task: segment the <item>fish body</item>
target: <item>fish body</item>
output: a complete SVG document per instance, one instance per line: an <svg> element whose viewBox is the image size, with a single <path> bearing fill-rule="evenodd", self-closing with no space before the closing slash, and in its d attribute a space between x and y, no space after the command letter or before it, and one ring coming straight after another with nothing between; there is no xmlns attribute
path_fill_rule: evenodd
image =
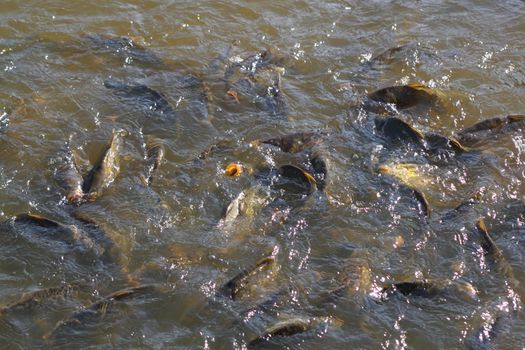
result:
<svg viewBox="0 0 525 350"><path fill-rule="evenodd" d="M99 247L89 236L75 225L67 225L35 214L23 213L15 216L13 220L13 224L18 225L34 225L43 228L45 231L39 234L45 234L50 238L56 239L68 244L75 245L79 244L85 248L93 250L98 255L100 254Z"/></svg>
<svg viewBox="0 0 525 350"><path fill-rule="evenodd" d="M164 95L145 85L141 84L127 84L114 80L107 80L103 83L105 87L114 91L118 95L134 104L142 107L147 113L152 111L168 118L175 118L176 112Z"/></svg>
<svg viewBox="0 0 525 350"><path fill-rule="evenodd" d="M67 284L57 287L53 287L39 290L22 294L18 300L0 309L0 314L17 310L26 309L30 309L39 306L47 300L51 300L63 298L76 293L79 291L81 284L77 283L70 283L72 284Z"/></svg>
<svg viewBox="0 0 525 350"><path fill-rule="evenodd" d="M384 136L389 139L394 140L403 141L407 140L413 142L417 144L423 145L424 135L418 130L409 124L402 120L396 117L388 117L384 118L382 117L380 118L375 118L375 126L378 131Z"/></svg>
<svg viewBox="0 0 525 350"><path fill-rule="evenodd" d="M219 80L225 84L225 96L230 100L234 100L236 105L246 102L254 106L259 110L266 112L273 116L284 116L287 112L287 105L284 96L281 91L281 78L286 71L282 65L285 61L284 56L276 50L270 49L258 52L242 54L233 56L228 58L224 72L224 77Z"/></svg>
<svg viewBox="0 0 525 350"><path fill-rule="evenodd" d="M325 189L328 178L328 168L327 163L323 157L319 155L315 155L310 159L310 163L314 171L314 177L316 181L317 188L321 191Z"/></svg>
<svg viewBox="0 0 525 350"><path fill-rule="evenodd" d="M467 301L478 301L477 291L470 283L466 282L454 281L446 279L444 280L430 280L427 279L423 280L397 282L384 286L382 292L382 299L386 299L391 295L398 293L408 297L413 297L432 298L444 296L451 294L455 294L463 299Z"/></svg>
<svg viewBox="0 0 525 350"><path fill-rule="evenodd" d="M482 241L481 245L486 254L490 254L496 259L500 259L503 257L503 253L496 244L488 232L484 219L480 218L476 223L476 227L481 235Z"/></svg>
<svg viewBox="0 0 525 350"><path fill-rule="evenodd" d="M260 186L255 185L239 193L237 197L232 200L228 206L223 216L220 221L219 226L227 225L233 223L238 218L242 216L249 218L253 218L258 211L268 202L268 193Z"/></svg>
<svg viewBox="0 0 525 350"><path fill-rule="evenodd" d="M74 160L72 152L67 148L64 152L64 154L61 160L61 163L57 170L56 175L57 180L62 187L66 190L66 198L69 203L79 203L82 199L84 195L82 187L83 179L79 172Z"/></svg>
<svg viewBox="0 0 525 350"><path fill-rule="evenodd" d="M118 57L122 59L127 63L137 63L142 65L154 67L158 69L164 67L164 63L160 57L151 51L138 45L132 38L126 37L113 37L95 34L86 35L86 40L92 49L110 54Z"/></svg>
<svg viewBox="0 0 525 350"><path fill-rule="evenodd" d="M427 298L432 297L438 295L442 292L442 288L428 281L424 280L420 281L405 282L395 283L389 286L383 288L383 293L391 293L398 292L406 296L418 296Z"/></svg>
<svg viewBox="0 0 525 350"><path fill-rule="evenodd" d="M487 320L484 320L483 324L474 332L468 338L466 343L467 349L472 350L479 350L492 349L491 345L495 339L510 328L510 323L511 319L510 315L501 313L495 316L491 315Z"/></svg>
<svg viewBox="0 0 525 350"><path fill-rule="evenodd" d="M147 152L145 166L145 176L142 177L147 186L150 186L153 180L153 176L155 172L163 162L165 153L165 149L163 145L159 143L154 144L147 149Z"/></svg>
<svg viewBox="0 0 525 350"><path fill-rule="evenodd" d="M411 46L407 45L403 45L401 46L393 47L386 50L376 56L375 56L367 62L369 65L382 64L389 64L397 57L399 53L406 51Z"/></svg>
<svg viewBox="0 0 525 350"><path fill-rule="evenodd" d="M237 299L240 293L246 286L250 278L264 269L272 265L275 261L275 257L271 255L258 260L254 265L243 271L231 279L227 282L219 289L218 294L229 298L233 300Z"/></svg>
<svg viewBox="0 0 525 350"><path fill-rule="evenodd" d="M497 132L506 129L513 124L525 121L525 115L510 115L506 117L497 117L484 120L477 123L458 132L456 135L457 140L463 143L475 143L481 139L481 135L486 135L485 132Z"/></svg>
<svg viewBox="0 0 525 350"><path fill-rule="evenodd" d="M411 84L407 85L387 87L368 94L368 98L372 100L372 101L395 105L397 109L404 109L420 105L431 105L435 103L439 100L441 93L426 86L421 84Z"/></svg>
<svg viewBox="0 0 525 350"><path fill-rule="evenodd" d="M418 189L414 188L410 188L415 198L418 202L421 208L422 213L427 217L430 217L431 213L431 209L427 199L423 192Z"/></svg>
<svg viewBox="0 0 525 350"><path fill-rule="evenodd" d="M481 236L481 245L483 249L485 255L491 258L497 269L500 273L507 277L509 281L513 287L517 287L519 283L514 274L512 267L508 262L504 255L503 251L498 247L492 237L489 235L484 219L480 218L476 223L476 227L478 232Z"/></svg>
<svg viewBox="0 0 525 350"><path fill-rule="evenodd" d="M300 193L309 194L313 193L316 189L317 182L314 176L305 170L297 166L288 164L280 167L278 172L282 180L278 187L281 187L288 191Z"/></svg>
<svg viewBox="0 0 525 350"><path fill-rule="evenodd" d="M311 318L293 318L278 322L266 329L263 333L252 340L248 344L248 348L256 348L268 343L277 338L288 337L307 332L313 330L320 325L324 323L341 327L343 323L341 320L330 317L313 317Z"/></svg>
<svg viewBox="0 0 525 350"><path fill-rule="evenodd" d="M279 322L265 330L261 335L249 342L248 346L253 347L259 345L259 344L268 342L271 338L276 337L291 336L297 334L303 333L313 328L313 323L308 319L296 318L280 322Z"/></svg>
<svg viewBox="0 0 525 350"><path fill-rule="evenodd" d="M112 293L87 307L72 314L68 319L58 322L55 328L50 332L44 336L44 339L49 340L59 337L63 334L71 330L75 330L81 327L98 322L106 317L107 314L112 311L118 302L151 293L159 289L156 285L141 285L134 287L126 288Z"/></svg>
<svg viewBox="0 0 525 350"><path fill-rule="evenodd" d="M300 132L286 135L279 137L266 139L259 141L264 144L269 144L280 148L284 152L295 153L300 152L317 144L322 141L322 134L314 132Z"/></svg>
<svg viewBox="0 0 525 350"><path fill-rule="evenodd" d="M112 184L120 172L119 155L123 142L123 138L126 133L122 130L118 131L114 131L110 143L105 148L83 183L83 190L87 193L89 200L93 200L99 196L105 188Z"/></svg>
<svg viewBox="0 0 525 350"><path fill-rule="evenodd" d="M455 152L460 153L468 152L469 150L468 148L462 145L460 141L453 137L448 137L435 133L427 133L424 137L426 142L431 150L449 149Z"/></svg>
<svg viewBox="0 0 525 350"><path fill-rule="evenodd" d="M426 217L430 217L431 213L431 209L428 201L424 193L418 188L423 187L425 188L433 183L431 180L423 175L421 170L417 164L405 163L400 163L398 164L392 164L388 165L386 164L380 165L378 169L380 173L389 175L400 181L403 188L411 193L420 205L421 211Z"/></svg>

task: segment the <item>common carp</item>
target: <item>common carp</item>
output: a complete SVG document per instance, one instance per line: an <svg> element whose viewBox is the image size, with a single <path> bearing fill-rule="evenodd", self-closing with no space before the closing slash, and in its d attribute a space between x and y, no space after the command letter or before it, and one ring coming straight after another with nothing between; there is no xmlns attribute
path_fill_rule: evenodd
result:
<svg viewBox="0 0 525 350"><path fill-rule="evenodd" d="M281 77L284 73L284 68L272 65L261 67L251 70L245 70L241 68L229 77L229 85L226 94L232 97L239 104L244 101L248 101L251 104L255 105L258 109L266 112L273 116L284 116L287 112L287 106L281 91Z"/></svg>
<svg viewBox="0 0 525 350"><path fill-rule="evenodd" d="M294 318L289 320L279 322L272 326L268 328L259 336L248 343L248 347L252 348L269 341L274 337L285 336L291 336L296 334L303 333L314 328L315 324L309 319Z"/></svg>
<svg viewBox="0 0 525 350"><path fill-rule="evenodd" d="M427 199L423 192L422 193L419 189L413 188L409 188L412 192L415 198L418 202L421 208L422 213L427 217L430 217L431 213L431 209Z"/></svg>
<svg viewBox="0 0 525 350"><path fill-rule="evenodd" d="M505 258L502 250L497 246L495 242L489 234L484 220L482 217L476 223L477 230L481 237L481 245L486 256L491 258L492 262L496 264L498 271L508 278L510 283L515 287L519 284L518 280L515 278L514 273L512 267Z"/></svg>
<svg viewBox="0 0 525 350"><path fill-rule="evenodd" d="M493 258L497 260L503 258L503 253L497 246L492 238L488 233L487 227L483 218L480 218L476 223L476 227L479 233L481 234L482 242L481 244L483 249L486 254L490 254Z"/></svg>
<svg viewBox="0 0 525 350"><path fill-rule="evenodd" d="M87 307L74 313L68 319L58 322L52 331L44 335L44 339L52 341L53 339L58 338L69 332L73 332L79 328L99 322L105 318L107 314L111 312L118 303L132 298L149 294L150 294L160 289L155 285L142 285L134 287L126 288L112 293Z"/></svg>
<svg viewBox="0 0 525 350"><path fill-rule="evenodd" d="M81 202L84 195L82 188L83 179L79 172L74 160L73 154L67 145L66 145L61 158L61 162L56 172L56 178L60 186L66 190L66 198L69 203L75 204Z"/></svg>
<svg viewBox="0 0 525 350"><path fill-rule="evenodd" d="M317 154L313 154L310 160L310 163L314 171L313 175L316 181L316 185L319 190L322 191L325 189L328 179L328 166L326 161L323 156Z"/></svg>
<svg viewBox="0 0 525 350"><path fill-rule="evenodd" d="M165 68L165 64L160 57L151 51L141 46L132 38L128 37L108 36L96 34L88 34L85 38L87 41L90 48L94 51L105 52L119 58L127 64L137 64L158 69L161 68Z"/></svg>
<svg viewBox="0 0 525 350"><path fill-rule="evenodd" d="M470 350L478 350L499 349L500 347L495 346L494 341L506 333L509 333L513 328L512 322L516 315L516 313L521 307L512 311L501 307L501 305L492 303L485 306L477 316L476 324L480 325L466 337L465 342L466 348Z"/></svg>
<svg viewBox="0 0 525 350"><path fill-rule="evenodd" d="M427 174L430 168L426 165L422 165L413 163L387 163L379 165L378 169L379 173L391 176L407 186L414 188L427 188L434 185L434 179Z"/></svg>
<svg viewBox="0 0 525 350"><path fill-rule="evenodd" d="M243 271L227 282L218 290L218 295L224 296L233 300L235 300L238 298L239 294L247 285L250 278L275 263L275 252L271 255L267 256L257 261L254 265Z"/></svg>
<svg viewBox="0 0 525 350"><path fill-rule="evenodd" d="M311 318L293 318L275 323L275 324L269 327L260 335L252 340L248 344L248 348L256 348L273 340L278 337L289 337L298 334L304 333L313 330L322 323L335 324L341 327L342 321L334 319L330 317L313 317Z"/></svg>
<svg viewBox="0 0 525 350"><path fill-rule="evenodd" d="M368 98L373 101L382 103L395 105L397 109L404 109L420 105L429 106L433 105L443 98L443 94L441 91L433 89L421 84L408 84L410 85L393 86L380 89L368 94Z"/></svg>
<svg viewBox="0 0 525 350"><path fill-rule="evenodd" d="M458 135L472 134L477 132L491 130L500 128L506 125L525 120L525 115L510 115L504 118L497 117L484 120L477 123L458 132Z"/></svg>
<svg viewBox="0 0 525 350"><path fill-rule="evenodd" d="M79 282L74 282L76 283L65 284L61 286L42 289L22 294L18 299L18 300L5 306L0 309L0 314L11 312L18 310L29 309L34 308L44 303L45 301L50 300L62 299L68 296L77 294L80 288L83 284Z"/></svg>
<svg viewBox="0 0 525 350"><path fill-rule="evenodd" d="M465 144L469 143L475 143L479 141L487 132L496 132L508 129L512 125L525 121L525 115L510 115L506 117L497 117L484 120L477 123L458 132L456 135L457 140Z"/></svg>
<svg viewBox="0 0 525 350"><path fill-rule="evenodd" d="M101 254L100 252L101 261L107 264L117 264L120 268L122 273L126 276L129 272L129 254L131 243L129 237L104 227L88 216L89 213L77 210L72 213L73 217L80 222L85 231L89 232L100 248Z"/></svg>
<svg viewBox="0 0 525 350"><path fill-rule="evenodd" d="M453 137L448 137L435 133L427 133L423 136L429 148L434 151L445 150L451 150L458 153L464 153L470 151L467 147L463 146L460 141Z"/></svg>
<svg viewBox="0 0 525 350"><path fill-rule="evenodd" d="M341 273L337 275L337 286L322 292L320 296L321 300L331 299L340 296L341 294L350 295L351 297L362 298L369 292L372 287L372 272L368 263L368 256L361 251L357 250L352 252L350 258L345 263Z"/></svg>
<svg viewBox="0 0 525 350"><path fill-rule="evenodd" d="M208 102L213 103L222 101L226 102L225 107L238 109L240 107L255 108L259 111L265 112L273 116L284 116L287 112L287 106L286 101L281 91L281 77L285 74L285 69L282 65L288 60L276 50L270 49L260 51L233 55L230 48L227 58L223 57L222 64L214 63L212 67L217 67L224 71L223 75L211 74L214 78L208 86ZM218 98L212 94L213 85L220 90Z"/></svg>
<svg viewBox="0 0 525 350"><path fill-rule="evenodd" d="M401 282L392 283L384 286L382 290L382 299L384 300L395 293L399 293L405 296L410 296L428 298L438 297L453 293L459 295L463 300L474 301L478 300L477 291L470 283L466 282L453 281L448 279L442 280L426 280L421 280Z"/></svg>
<svg viewBox="0 0 525 350"><path fill-rule="evenodd" d="M123 130L114 130L109 145L106 146L88 175L85 179L83 185L83 190L87 195L88 200L92 201L99 197L104 189L114 182L120 171L119 158L120 149L123 143L123 138L128 134Z"/></svg>
<svg viewBox="0 0 525 350"><path fill-rule="evenodd" d="M425 194L417 187L426 187L432 183L431 179L424 176L416 164L404 163L397 164L393 164L389 165L385 164L381 165L378 169L380 173L389 175L395 178L401 182L401 187L410 193L419 203L421 211L426 217L430 217L431 213L431 209Z"/></svg>
<svg viewBox="0 0 525 350"><path fill-rule="evenodd" d="M153 176L155 172L159 167L162 163L164 159L165 149L163 145L159 143L153 143L147 150L145 165L145 174L141 178L146 185L150 186L153 180Z"/></svg>
<svg viewBox="0 0 525 350"><path fill-rule="evenodd" d="M322 142L324 134L317 132L301 132L299 133L295 133L273 138L264 139L258 142L265 144L268 144L279 147L283 152L296 153L312 147Z"/></svg>
<svg viewBox="0 0 525 350"><path fill-rule="evenodd" d="M220 226L230 225L239 217L253 218L258 211L269 201L269 193L265 188L259 185L255 185L239 193L230 203L227 207L224 214L219 223Z"/></svg>
<svg viewBox="0 0 525 350"><path fill-rule="evenodd" d="M143 84L127 84L114 80L107 80L103 83L105 87L114 91L119 96L133 104L142 107L145 112L154 112L168 119L173 119L176 117L176 113L174 109L171 105L166 96Z"/></svg>
<svg viewBox="0 0 525 350"><path fill-rule="evenodd" d="M391 140L404 141L410 141L423 146L424 134L406 122L396 117L379 117L375 119L375 127L382 135Z"/></svg>
<svg viewBox="0 0 525 350"><path fill-rule="evenodd" d="M281 166L278 170L278 174L280 175L280 179L275 184L276 188L283 189L288 192L295 194L311 194L316 190L317 186L317 182L314 176L305 170L295 165L287 164L288 165Z"/></svg>
<svg viewBox="0 0 525 350"><path fill-rule="evenodd" d="M16 215L12 220L12 223L16 229L20 229L24 228L24 233L27 227L29 230L32 226L39 230L39 236L45 236L74 246L79 245L85 249L92 250L95 254L100 255L101 253L101 249L85 232L74 225L69 225L49 219L39 215L25 213Z"/></svg>

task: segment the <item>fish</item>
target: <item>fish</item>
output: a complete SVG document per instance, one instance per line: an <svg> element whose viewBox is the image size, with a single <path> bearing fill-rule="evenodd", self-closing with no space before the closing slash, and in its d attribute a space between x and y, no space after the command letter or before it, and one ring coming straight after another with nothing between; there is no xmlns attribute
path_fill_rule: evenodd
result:
<svg viewBox="0 0 525 350"><path fill-rule="evenodd" d="M234 98L235 105L239 105L241 101L249 101L259 110L266 112L273 116L283 116L287 114L287 106L285 98L281 91L281 78L285 72L285 68L280 64L284 63L283 55L279 54L277 50L269 49L254 53L248 53L231 57L229 59L224 72L224 77L220 80L226 83L225 94L228 99Z"/></svg>
<svg viewBox="0 0 525 350"><path fill-rule="evenodd" d="M123 143L123 138L127 135L127 131L121 130L117 131L113 130L112 137L109 144L104 149L91 170L83 182L83 190L86 194L87 201L93 201L101 195L103 190L113 183L120 172L119 157L120 149Z"/></svg>
<svg viewBox="0 0 525 350"><path fill-rule="evenodd" d="M418 202L420 206L421 211L426 217L430 217L431 213L431 209L425 194L417 187L427 187L433 182L423 174L416 164L404 163L400 163L398 164L393 164L389 165L385 164L380 165L378 169L380 173L389 175L395 178L401 182L401 188L402 188L411 193Z"/></svg>
<svg viewBox="0 0 525 350"><path fill-rule="evenodd" d="M469 152L470 149L462 145L460 141L453 137L448 137L435 133L428 133L423 136L430 149L433 150L449 149L453 151L458 153L462 153Z"/></svg>
<svg viewBox="0 0 525 350"><path fill-rule="evenodd" d="M262 334L253 339L247 344L248 348L252 348L261 346L273 340L273 338L280 337L287 337L311 331L321 324L326 323L335 324L341 326L343 321L333 319L332 317L313 317L311 318L293 318L278 322L264 330Z"/></svg>
<svg viewBox="0 0 525 350"><path fill-rule="evenodd" d="M404 141L410 141L423 146L424 134L406 122L396 117L379 117L375 119L375 127L382 135L391 140Z"/></svg>
<svg viewBox="0 0 525 350"><path fill-rule="evenodd" d="M467 301L478 301L477 291L470 283L461 281L443 280L433 280L425 279L423 280L409 281L392 283L384 286L381 292L381 299L385 301L388 297L397 293L409 297L413 297L432 298L442 296L453 293L458 294L463 299Z"/></svg>
<svg viewBox="0 0 525 350"><path fill-rule="evenodd" d="M509 282L515 287L520 284L519 283L514 274L512 267L508 262L505 257L502 250L498 247L493 239L489 234L486 226L484 218L480 218L476 223L476 228L481 237L481 245L485 255L486 256L490 257L492 261L496 264L498 271L508 278Z"/></svg>
<svg viewBox="0 0 525 350"><path fill-rule="evenodd" d="M437 295L442 294L442 289L434 284L424 280L422 281L404 282L396 283L383 287L382 292L388 294L393 294L396 292L403 294L401 295L410 296L433 297Z"/></svg>
<svg viewBox="0 0 525 350"><path fill-rule="evenodd" d="M463 143L473 143L478 141L481 136L476 134L487 132L494 132L503 130L513 124L525 121L525 115L510 115L506 117L497 117L484 120L477 123L469 127L463 129L456 134L456 138Z"/></svg>
<svg viewBox="0 0 525 350"><path fill-rule="evenodd" d="M126 288L112 293L97 301L85 308L75 312L68 318L58 322L54 329L47 333L44 337L45 340L51 340L60 337L69 331L74 331L81 327L99 322L106 317L107 314L110 313L119 302L136 297L152 293L159 290L158 286L152 284L150 285L142 285Z"/></svg>
<svg viewBox="0 0 525 350"><path fill-rule="evenodd" d="M224 151L231 150L233 147L231 141L227 140L224 140L220 141L216 144L211 145L203 151L196 157L195 156L194 161L200 160L201 161L206 159L218 152L222 152Z"/></svg>
<svg viewBox="0 0 525 350"><path fill-rule="evenodd" d="M83 231L75 225L68 225L46 218L42 216L28 213L23 213L15 216L12 220L13 224L21 225L34 225L45 229L45 234L51 238L64 242L71 245L79 245L94 252L98 255L101 254L99 246Z"/></svg>
<svg viewBox="0 0 525 350"><path fill-rule="evenodd" d="M253 72L239 70L233 75L228 87L226 94L230 100L233 98L237 106L243 101L247 101L254 105L259 110L266 112L272 116L284 116L288 111L286 101L281 89L281 77L285 68L272 66L268 66L260 68Z"/></svg>
<svg viewBox="0 0 525 350"><path fill-rule="evenodd" d="M128 84L114 80L107 80L103 82L105 87L114 91L119 96L132 103L141 107L148 113L153 112L167 119L172 119L176 118L176 113L174 108L163 94L158 92L147 86L142 84Z"/></svg>
<svg viewBox="0 0 525 350"><path fill-rule="evenodd" d="M126 275L129 273L129 256L125 253L129 254L130 244L130 238L100 225L96 221L89 217L89 213L77 210L72 213L72 215L82 226L83 230L88 231L93 238L100 250L99 256L104 263L109 264L117 264L120 268L122 273Z"/></svg>
<svg viewBox="0 0 525 350"><path fill-rule="evenodd" d="M150 50L142 47L136 43L136 41L129 37L122 37L116 36L112 37L98 34L87 34L85 38L90 47L94 50L108 53L122 59L127 63L138 64L149 67L153 67L157 69L161 68L165 68L165 64L159 56Z"/></svg>
<svg viewBox="0 0 525 350"><path fill-rule="evenodd" d="M510 115L504 118L497 117L484 120L477 123L458 132L459 135L475 133L477 132L491 130L500 128L505 125L511 124L516 122L520 122L525 120L525 115Z"/></svg>
<svg viewBox="0 0 525 350"><path fill-rule="evenodd" d="M247 52L232 56L233 47L232 49L231 47L228 53L229 56L226 69L224 73L224 78L228 80L234 74L236 69L239 68L243 71L249 72L253 72L259 69L270 66L280 67L291 61L289 57L279 50L275 48L269 48L254 52Z"/></svg>
<svg viewBox="0 0 525 350"><path fill-rule="evenodd" d="M412 48L412 45L403 45L399 46L390 48L375 56L367 62L369 65L380 64L387 64L391 63L398 54L408 49Z"/></svg>
<svg viewBox="0 0 525 350"><path fill-rule="evenodd" d="M430 217L431 213L431 209L427 199L423 192L415 188L410 188L414 196L418 202L421 208L422 213L427 217Z"/></svg>
<svg viewBox="0 0 525 350"><path fill-rule="evenodd" d="M495 315L490 315L477 330L470 334L465 343L468 350L477 350L492 349L491 345L494 340L504 332L509 331L511 318L511 316L500 311Z"/></svg>
<svg viewBox="0 0 525 350"><path fill-rule="evenodd" d="M316 190L317 186L317 181L314 176L305 170L297 166L288 164L288 165L281 166L278 170L281 180L277 184L277 188L282 188L289 192L296 193L311 194Z"/></svg>
<svg viewBox="0 0 525 350"><path fill-rule="evenodd" d="M297 334L303 333L314 328L315 326L311 320L307 319L297 318L279 322L272 326L268 328L259 336L248 343L248 347L254 347L267 342L274 337L291 336Z"/></svg>
<svg viewBox="0 0 525 350"><path fill-rule="evenodd" d="M486 254L490 254L492 256L496 259L500 259L503 257L503 253L496 244L492 238L488 233L487 227L483 218L480 218L476 223L476 227L479 233L481 234L482 242L481 244L483 249Z"/></svg>
<svg viewBox="0 0 525 350"><path fill-rule="evenodd" d="M368 263L367 257L362 255L361 252L353 251L340 274L337 275L338 285L323 292L320 297L321 300L331 299L339 296L344 293L351 296L360 298L369 292L372 286L372 272Z"/></svg>
<svg viewBox="0 0 525 350"><path fill-rule="evenodd" d="M386 87L375 91L367 95L368 99L377 102L395 105L397 109L405 109L420 105L432 105L439 101L442 97L443 93L437 90L432 89L422 84L409 84L407 85Z"/></svg>
<svg viewBox="0 0 525 350"><path fill-rule="evenodd" d="M42 304L47 300L51 300L65 298L65 297L77 294L83 283L77 282L67 284L57 287L52 287L34 291L32 292L24 293L14 302L0 308L0 314L4 314L8 312L12 312L16 310L25 310L34 308Z"/></svg>
<svg viewBox="0 0 525 350"><path fill-rule="evenodd" d="M288 107L284 96L281 90L281 78L284 74L285 68L271 65L256 71L252 78L256 94L256 105L260 109L267 112L272 116L283 117L288 113ZM264 89L266 93L262 94L257 93L257 91L263 89Z"/></svg>
<svg viewBox="0 0 525 350"><path fill-rule="evenodd" d="M316 185L319 190L322 191L325 189L328 178L328 168L327 164L325 160L322 156L318 155L314 155L310 160L311 165L314 170L314 177L316 181Z"/></svg>
<svg viewBox="0 0 525 350"><path fill-rule="evenodd" d="M57 169L56 174L56 179L60 186L66 190L66 199L71 204L78 204L83 200L84 194L82 187L83 179L75 163L73 155L67 144L66 147L61 158L61 163Z"/></svg>
<svg viewBox="0 0 525 350"><path fill-rule="evenodd" d="M256 213L261 208L267 203L269 195L262 186L256 185L238 193L236 198L233 199L227 207L224 214L219 222L219 226L231 224L240 216L244 216L250 218L252 218Z"/></svg>
<svg viewBox="0 0 525 350"><path fill-rule="evenodd" d="M142 181L146 186L150 186L153 180L153 176L155 172L163 162L165 153L165 149L163 145L159 143L155 143L150 146L147 150L145 165L145 174L141 176Z"/></svg>
<svg viewBox="0 0 525 350"><path fill-rule="evenodd" d="M425 165L421 165L413 163L387 163L379 165L378 169L378 173L388 175L398 180L405 185L409 187L416 188L427 188L433 185L433 178L427 174L429 168Z"/></svg>
<svg viewBox="0 0 525 350"><path fill-rule="evenodd" d="M322 141L324 134L317 132L299 132L278 137L265 139L259 141L259 143L272 145L280 148L284 152L293 153L297 153L309 148L318 144Z"/></svg>
<svg viewBox="0 0 525 350"><path fill-rule="evenodd" d="M275 263L275 252L273 252L272 255L267 256L259 260L253 265L247 269L244 270L240 273L221 286L218 291L217 295L226 297L232 300L236 300L239 296L241 291L246 287L250 278L258 273L263 270L268 268Z"/></svg>

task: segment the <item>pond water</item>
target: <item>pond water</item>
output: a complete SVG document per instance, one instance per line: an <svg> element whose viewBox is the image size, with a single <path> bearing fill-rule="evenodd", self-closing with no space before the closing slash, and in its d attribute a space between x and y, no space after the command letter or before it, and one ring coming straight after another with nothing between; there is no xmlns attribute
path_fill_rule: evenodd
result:
<svg viewBox="0 0 525 350"><path fill-rule="evenodd" d="M0 299L5 307L0 317L0 348L125 348L148 349L176 348L233 349L253 348L330 349L512 349L525 348L525 318L520 297L525 293L525 152L524 121L484 132L466 151L432 152L406 140L391 140L380 132L376 121L395 115L422 132L450 137L482 120L525 114L525 3L521 1L193 1L2 1L0 5L0 216ZM118 154L120 172L95 200L71 205L57 175L63 164L64 149L69 149L80 173L86 176L115 131L125 130ZM367 94L384 87L420 83L440 93L441 107L396 109L393 105L382 106L383 112L366 108ZM323 187L318 176L314 193L280 183L279 167L290 164L312 171L311 159L321 159L327 170ZM315 145L295 154L256 141L298 132L315 132ZM233 299L224 295L222 285L270 253L270 264L243 281ZM306 331L249 344L273 325L299 319L308 325ZM23 294L74 283L81 287L22 306L12 306ZM148 186L143 180L148 149L154 143L166 151ZM405 163L413 181L406 185L380 169ZM227 206L243 193L239 217L223 219ZM240 163L245 170L237 177L224 176L229 163ZM482 217L496 246L484 239L480 221ZM23 212L44 217L52 222L30 219ZM401 282L416 289L405 296ZM425 216L423 194L432 213ZM125 289L153 285L153 290Z"/></svg>

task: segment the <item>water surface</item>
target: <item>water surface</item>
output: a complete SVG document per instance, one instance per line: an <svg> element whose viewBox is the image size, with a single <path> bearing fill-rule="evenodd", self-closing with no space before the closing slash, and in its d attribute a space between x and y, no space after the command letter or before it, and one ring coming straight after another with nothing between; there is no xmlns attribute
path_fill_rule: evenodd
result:
<svg viewBox="0 0 525 350"><path fill-rule="evenodd" d="M375 132L371 116L359 108L365 94L385 86L419 83L447 92L449 106L443 110L415 112L406 117L419 129L448 136L483 119L525 113L525 4L521 1L287 1L273 2L251 1L132 1L3 1L0 5L0 218L3 222L25 211L73 225L76 211L100 225L115 241L121 256L104 262L94 253L51 239L3 228L0 249L0 298L6 305L22 293L80 280L90 284L87 291L74 298L48 302L38 307L0 316L0 347L181 348L240 349L274 322L294 318L329 318L311 331L269 344L275 348L443 349L491 346L502 349L518 349L525 345L525 318L522 313L524 241L525 149L523 126L488 136L476 144L475 151L453 157L428 157L412 148L391 144ZM258 169L290 164L306 166L305 153L288 154L268 146L251 147L249 143L260 138L311 130L326 132L327 138L316 150L326 159L329 170L328 186L303 200L275 203L228 228L217 226L226 206L242 191L259 182L247 172L236 178L224 177L223 168L233 161ZM221 87L214 78L216 58L269 49L277 49L286 57L280 90L287 112L275 115L240 97L239 105L222 95L216 100L203 99L203 81L219 96ZM67 143L76 156L81 173L86 174L115 129L128 131L121 154L121 174L97 201L77 207L68 204L56 178L60 150ZM159 284L163 291L128 301L102 319L48 344L43 339L57 323L98 298L130 285L130 281ZM477 297L467 301L453 294L432 298L394 296L384 303L376 297L384 283L425 278L469 282L477 291ZM378 163L410 162L419 164L432 183L423 189L432 209L432 217L423 218L416 203L397 182L377 173ZM215 295L221 284L271 251L276 251L276 267L239 300L231 301ZM123 99L104 86L106 80L146 85L165 95L175 113L161 115L131 100ZM489 230L511 267L515 278L501 273L484 256L474 224L484 216ZM321 297L355 267L369 266L370 280L363 292L348 291L327 300ZM153 140L166 146L166 158L149 189L140 182L146 148ZM500 316L504 323L485 345L471 339L480 326ZM128 37L139 51L117 50L100 43L99 38ZM406 45L407 49L382 63L370 61L385 50ZM196 163L195 156L218 142L229 146ZM481 200L465 210L453 209L481 190ZM267 308L256 307L267 299Z"/></svg>

